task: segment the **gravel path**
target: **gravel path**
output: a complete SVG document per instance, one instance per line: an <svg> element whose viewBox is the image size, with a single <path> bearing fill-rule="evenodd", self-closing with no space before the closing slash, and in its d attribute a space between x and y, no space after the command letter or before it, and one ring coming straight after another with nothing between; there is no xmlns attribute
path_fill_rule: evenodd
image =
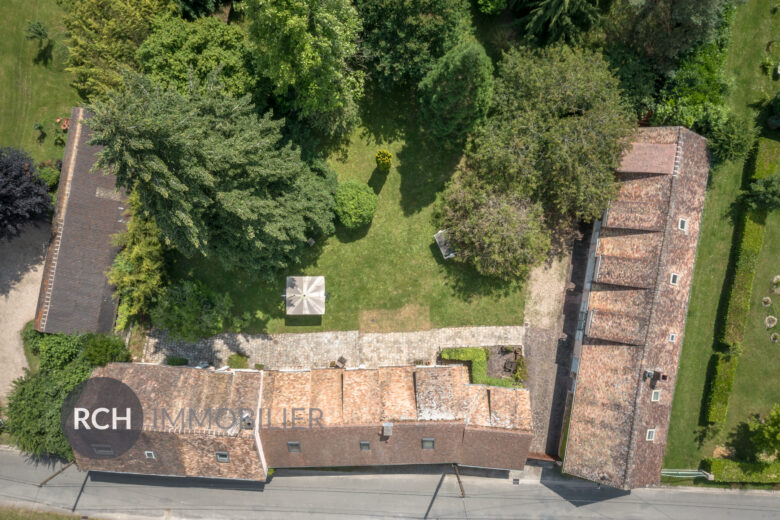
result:
<svg viewBox="0 0 780 520"><path fill-rule="evenodd" d="M0 367L0 404L5 403L5 397L10 389L13 380L23 375L23 369L27 367L20 332L26 323L34 318L38 295L42 278L45 249L50 237L50 224L46 222L27 224L20 236L10 239L0 239Z"/></svg>

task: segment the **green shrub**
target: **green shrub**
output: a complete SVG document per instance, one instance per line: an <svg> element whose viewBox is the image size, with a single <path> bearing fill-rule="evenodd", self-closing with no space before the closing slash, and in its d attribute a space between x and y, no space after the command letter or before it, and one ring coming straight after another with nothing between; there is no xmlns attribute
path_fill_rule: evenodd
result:
<svg viewBox="0 0 780 520"><path fill-rule="evenodd" d="M228 357L227 362L228 366L233 369L244 369L248 368L248 357L242 354L238 353L233 353Z"/></svg>
<svg viewBox="0 0 780 520"><path fill-rule="evenodd" d="M715 122L708 136L710 140L710 144L713 154L722 160L732 160L744 158L749 152L758 134L758 129L751 118L739 117L731 113L726 117Z"/></svg>
<svg viewBox="0 0 780 520"><path fill-rule="evenodd" d="M48 334L43 336L39 344L40 358L40 368L41 372L55 372L62 369L67 365L78 357L82 349L82 344L79 336L59 334Z"/></svg>
<svg viewBox="0 0 780 520"><path fill-rule="evenodd" d="M516 359L517 366L512 376L516 382L521 383L525 381L528 377L527 367L526 365L525 358L521 356Z"/></svg>
<svg viewBox="0 0 780 520"><path fill-rule="evenodd" d="M188 360L187 358L171 356L167 356L166 359L166 364L172 366L183 366L188 364Z"/></svg>
<svg viewBox="0 0 780 520"><path fill-rule="evenodd" d="M716 361L715 370L708 397L707 414L706 413L707 422L716 425L721 425L726 422L729 398L732 390L737 366L737 357L719 353L714 354Z"/></svg>
<svg viewBox="0 0 780 520"><path fill-rule="evenodd" d="M40 344L44 336L44 335L34 329L34 321L32 320L26 323L21 333L22 340L24 345L33 355L40 355Z"/></svg>
<svg viewBox="0 0 780 520"><path fill-rule="evenodd" d="M347 181L339 184L335 199L335 212L342 224L349 229L356 229L361 227L370 223L372 219L377 206L378 197L368 185L355 181Z"/></svg>
<svg viewBox="0 0 780 520"><path fill-rule="evenodd" d="M123 340L119 337L100 334L87 334L82 337L82 342L84 346L82 357L91 367L102 366L111 362L130 362L132 357Z"/></svg>
<svg viewBox="0 0 780 520"><path fill-rule="evenodd" d="M377 168L385 173L389 171L391 167L392 163L392 153L384 149L381 149L376 152L375 159Z"/></svg>
<svg viewBox="0 0 780 520"><path fill-rule="evenodd" d="M724 459L710 458L703 461L703 469L713 474L715 482L776 483L780 482L780 461L776 461L772 463L748 462L742 462Z"/></svg>
<svg viewBox="0 0 780 520"><path fill-rule="evenodd" d="M49 166L45 166L38 170L38 177L45 182L50 192L57 188L60 176L60 171L55 168Z"/></svg>
<svg viewBox="0 0 780 520"><path fill-rule="evenodd" d="M265 366L264 364L256 363L258 364L254 364L254 368L257 370L263 370Z"/></svg>
<svg viewBox="0 0 780 520"><path fill-rule="evenodd" d="M517 386L514 380L506 379L487 377L487 358L484 348L450 348L442 349L440 355L444 360L465 361L470 362L471 383L476 384L482 384L494 386L511 387Z"/></svg>
<svg viewBox="0 0 780 520"><path fill-rule="evenodd" d="M223 331L226 319L229 315L232 304L232 300L228 294L219 295L209 290L200 282L185 281L168 288L152 312L152 320L155 325L169 331L173 336L188 340L195 340L217 334Z"/></svg>

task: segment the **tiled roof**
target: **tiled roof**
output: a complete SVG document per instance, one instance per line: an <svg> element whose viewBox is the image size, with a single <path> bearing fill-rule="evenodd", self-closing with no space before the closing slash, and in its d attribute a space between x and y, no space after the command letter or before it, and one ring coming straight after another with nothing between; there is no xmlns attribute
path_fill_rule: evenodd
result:
<svg viewBox="0 0 780 520"><path fill-rule="evenodd" d="M625 152L617 169L618 173L647 173L664 174L669 175L673 173L675 162L676 146L676 142L669 143L647 142L636 141L631 144L630 149Z"/></svg>
<svg viewBox="0 0 780 520"><path fill-rule="evenodd" d="M89 116L83 108L73 108L58 193L58 199L52 226L52 240L48 250L36 314L35 329L46 333L112 332L116 305L112 297L112 291L105 274L111 266L117 250L111 236L125 229L123 193L115 191L115 176L90 171L96 161L96 155L100 147L88 145L92 132L82 121Z"/></svg>
<svg viewBox="0 0 780 520"><path fill-rule="evenodd" d="M264 480L268 467L337 466L436 463L458 463L496 468L523 469L532 438L533 426L528 391L524 389L489 387L469 384L468 368L462 365L384 367L377 369L317 369L309 371L254 371L220 372L182 367L135 364L110 364L93 372L93 377L109 377L123 381L136 393L144 409L144 430L137 445L123 456L105 460L87 459L77 454L80 468L104 471ZM188 410L204 411L210 409L253 410L254 429L234 428L228 431L188 421ZM215 463L214 451L229 451L231 463ZM434 438L435 450L422 449L421 438ZM185 410L185 417L173 427L170 417L175 417L178 410ZM143 454L146 449L158 453L154 463L148 462ZM288 452L287 443L300 443L300 452ZM393 423L391 436L384 436L383 423ZM321 421L321 427L309 428L312 415ZM360 441L370 442L370 450L360 450ZM162 409L167 409L168 422L162 420Z"/></svg>
<svg viewBox="0 0 780 520"><path fill-rule="evenodd" d="M709 169L709 161L705 139L681 127L643 128L637 132L633 146L623 157L617 176L621 186L604 219L594 227L595 243L592 247L593 277L586 281L585 303L588 316L574 346L578 364L563 471L567 473L613 486L627 489L658 484L669 420ZM660 401L651 401L653 390L660 390ZM686 230L678 229L680 218L687 220ZM669 282L673 273L678 275L676 286ZM653 429L654 439L647 441L647 431ZM675 334L675 342L670 341L670 334Z"/></svg>

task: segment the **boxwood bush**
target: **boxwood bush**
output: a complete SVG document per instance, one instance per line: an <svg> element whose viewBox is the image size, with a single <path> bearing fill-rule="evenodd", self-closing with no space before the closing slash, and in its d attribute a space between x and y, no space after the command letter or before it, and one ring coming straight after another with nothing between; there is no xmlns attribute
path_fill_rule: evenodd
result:
<svg viewBox="0 0 780 520"><path fill-rule="evenodd" d="M736 373L738 357L720 353L715 353L715 369L708 397L707 412L706 414L707 422L716 425L720 425L725 424L727 416L729 399L733 386Z"/></svg>
<svg viewBox="0 0 780 520"><path fill-rule="evenodd" d="M248 357L242 354L238 353L233 353L228 357L227 362L228 366L233 369L244 369L248 368Z"/></svg>
<svg viewBox="0 0 780 520"><path fill-rule="evenodd" d="M776 461L772 463L764 463L756 462L752 463L723 459L710 458L705 460L702 465L704 470L713 474L715 482L750 483L776 483L780 482L780 461Z"/></svg>
<svg viewBox="0 0 780 520"><path fill-rule="evenodd" d="M335 212L342 224L349 229L356 229L361 227L370 223L376 210L378 197L368 185L355 181L347 181L339 184L335 197Z"/></svg>
<svg viewBox="0 0 780 520"><path fill-rule="evenodd" d="M482 384L494 386L511 387L518 386L516 382L510 379L502 379L489 377L487 374L487 356L486 351L482 348L447 348L440 351L441 358L446 360L465 361L470 362L471 370L471 382L474 384Z"/></svg>

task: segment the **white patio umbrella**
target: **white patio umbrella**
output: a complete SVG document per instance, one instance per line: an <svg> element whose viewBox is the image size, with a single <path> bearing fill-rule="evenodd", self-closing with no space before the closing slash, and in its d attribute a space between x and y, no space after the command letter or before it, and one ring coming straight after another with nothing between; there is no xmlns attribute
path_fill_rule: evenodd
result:
<svg viewBox="0 0 780 520"><path fill-rule="evenodd" d="M286 303L286 313L289 315L323 315L325 311L325 301L326 297L325 288L325 276L293 276L286 279L286 291L285 295Z"/></svg>

